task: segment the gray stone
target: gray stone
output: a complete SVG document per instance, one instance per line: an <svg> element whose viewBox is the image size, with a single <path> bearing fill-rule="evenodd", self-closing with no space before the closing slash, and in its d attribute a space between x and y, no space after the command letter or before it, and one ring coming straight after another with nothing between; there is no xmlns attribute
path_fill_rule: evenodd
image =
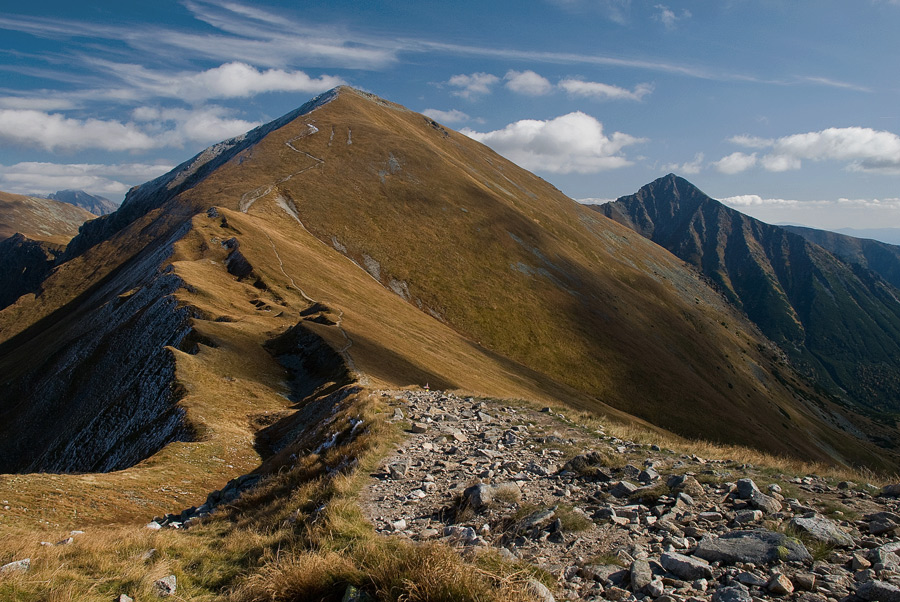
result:
<svg viewBox="0 0 900 602"><path fill-rule="evenodd" d="M705 490L701 484L692 476L688 475L679 480L672 489L674 493L684 493L694 498L705 496Z"/></svg>
<svg viewBox="0 0 900 602"><path fill-rule="evenodd" d="M878 518L869 522L868 527L869 532L874 535L881 535L893 532L899 526L894 522L885 518Z"/></svg>
<svg viewBox="0 0 900 602"><path fill-rule="evenodd" d="M649 596L658 600L661 597L665 594L665 589L663 581L659 579L654 580L646 586L646 590Z"/></svg>
<svg viewBox="0 0 900 602"><path fill-rule="evenodd" d="M684 580L690 581L702 578L712 578L712 573L711 568L705 560L688 556L673 552L662 553L660 559L660 563L665 570Z"/></svg>
<svg viewBox="0 0 900 602"><path fill-rule="evenodd" d="M627 481L619 481L609 491L610 495L619 498L627 497L636 491L639 487Z"/></svg>
<svg viewBox="0 0 900 602"><path fill-rule="evenodd" d="M697 557L713 562L719 561L725 564L732 564L740 562L762 565L778 560L787 561L811 561L811 555L802 543L783 534L765 530L752 530L748 531L733 531L719 537L705 536L699 543L694 553Z"/></svg>
<svg viewBox="0 0 900 602"><path fill-rule="evenodd" d="M763 512L760 510L755 510L746 509L736 511L734 521L739 524L745 524L755 522L759 522L763 517Z"/></svg>
<svg viewBox="0 0 900 602"><path fill-rule="evenodd" d="M796 588L805 591L814 591L816 584L816 575L813 573L797 573L792 577L792 581Z"/></svg>
<svg viewBox="0 0 900 602"><path fill-rule="evenodd" d="M638 476L638 480L645 484L649 484L654 481L659 479L659 473L651 467L650 467L643 470Z"/></svg>
<svg viewBox="0 0 900 602"><path fill-rule="evenodd" d="M177 589L176 575L169 575L169 576L159 579L154 582L154 589L158 597L168 597L174 595Z"/></svg>
<svg viewBox="0 0 900 602"><path fill-rule="evenodd" d="M161 524L156 521L152 521L147 524L145 528L146 528L150 530L161 530L162 528Z"/></svg>
<svg viewBox="0 0 900 602"><path fill-rule="evenodd" d="M757 490L751 492L749 500L752 506L769 514L773 514L782 510L782 504L776 499Z"/></svg>
<svg viewBox="0 0 900 602"><path fill-rule="evenodd" d="M528 593L540 602L555 602L555 598L547 587L535 579L530 579L526 585L526 589Z"/></svg>
<svg viewBox="0 0 900 602"><path fill-rule="evenodd" d="M472 486L466 489L463 494L465 499L474 509L478 510L487 506L497 501L514 502L521 500L522 494L520 487L515 482L506 482L497 484L480 484Z"/></svg>
<svg viewBox="0 0 900 602"><path fill-rule="evenodd" d="M900 496L900 484L885 485L882 491L882 495L889 497L896 497Z"/></svg>
<svg viewBox="0 0 900 602"><path fill-rule="evenodd" d="M0 574L20 572L27 572L30 568L31 562L30 557L22 560L11 562L0 567Z"/></svg>
<svg viewBox="0 0 900 602"><path fill-rule="evenodd" d="M790 525L794 528L805 533L812 538L818 541L835 546L842 547L849 547L855 545L852 537L841 529L835 522L821 515L816 515L812 516L796 517L790 521Z"/></svg>
<svg viewBox="0 0 900 602"><path fill-rule="evenodd" d="M749 478L742 478L737 481L736 486L737 486L736 495L737 499L750 499L753 492L760 492L760 491L753 480Z"/></svg>
<svg viewBox="0 0 900 602"><path fill-rule="evenodd" d="M638 559L631 564L630 572L632 588L635 593L640 592L652 582L653 578L653 574L648 560Z"/></svg>
<svg viewBox="0 0 900 602"><path fill-rule="evenodd" d="M748 590L745 586L738 584L734 585L718 587L712 597L712 602L752 602L752 599Z"/></svg>
<svg viewBox="0 0 900 602"><path fill-rule="evenodd" d="M767 584L767 580L755 574L745 571L738 574L735 578L735 580L744 585L752 587L762 587Z"/></svg>
<svg viewBox="0 0 900 602"><path fill-rule="evenodd" d="M121 594L117 597L116 602L134 602L133 598L132 598L126 594L122 593L124 594Z"/></svg>
<svg viewBox="0 0 900 602"><path fill-rule="evenodd" d="M872 580L862 584L857 588L856 595L864 600L871 602L900 602L900 588L885 582L876 580Z"/></svg>

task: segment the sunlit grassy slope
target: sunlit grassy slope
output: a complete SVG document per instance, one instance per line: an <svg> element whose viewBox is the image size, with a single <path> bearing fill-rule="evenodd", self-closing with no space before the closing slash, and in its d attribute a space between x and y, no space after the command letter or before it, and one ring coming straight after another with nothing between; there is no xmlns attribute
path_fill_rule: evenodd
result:
<svg viewBox="0 0 900 602"><path fill-rule="evenodd" d="M94 214L73 205L53 200L0 192L0 239L4 239L18 232L33 240L64 244L77 234L79 226L85 221L95 218Z"/></svg>
<svg viewBox="0 0 900 602"><path fill-rule="evenodd" d="M869 445L828 425L834 410L783 364L767 342L675 256L567 198L553 187L474 142L415 113L353 90L343 88L335 99L262 138L170 200L165 200L117 233L64 264L49 277L40 296L27 296L0 313L0 367L9 379L37 370L73 336L74 326L97 317L98 308L129 295L148 272L170 269L185 282L175 297L194 312L194 346L171 350L186 416L199 440L172 444L131 469L103 475L0 476L0 489L9 494L14 520L76 526L82 523L145 519L159 512L202 503L207 492L260 464L266 456L256 432L280 420L291 423L286 374L264 345L300 322L342 353L353 378L374 386L428 385L543 403L555 401L625 419L628 415L688 436L738 443L814 460L859 462L876 468L893 462ZM240 279L227 271L224 242L234 238L253 275ZM13 414L5 429L17 429Z"/></svg>

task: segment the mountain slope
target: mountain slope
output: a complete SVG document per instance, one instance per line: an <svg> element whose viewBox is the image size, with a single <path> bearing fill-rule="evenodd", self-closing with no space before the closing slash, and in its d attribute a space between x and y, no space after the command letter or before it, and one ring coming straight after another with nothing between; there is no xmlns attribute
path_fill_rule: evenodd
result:
<svg viewBox="0 0 900 602"><path fill-rule="evenodd" d="M67 248L65 259L43 282L40 295L24 297L0 313L0 371L7 380L0 394L0 470L118 470L95 481L122 514L135 507L118 489L131 474L152 490L175 474L192 474L185 498L254 467L277 449L260 439L267 433L289 433L303 426L305 399L315 393L337 405L358 387L423 385L540 402L555 401L625 419L630 415L689 436L736 442L812 459L890 467L896 461L859 436L833 426L846 418L787 368L753 326L670 253L570 200L550 185L475 142L423 116L373 96L344 87L318 98L283 119L211 148L166 175L133 190L117 212L89 222Z"/></svg>
<svg viewBox="0 0 900 602"><path fill-rule="evenodd" d="M864 267L846 264L828 251L783 228L768 225L729 208L712 199L685 180L670 174L642 188L638 193L595 208L599 212L631 228L700 269L729 300L742 310L797 363L833 392L845 394L858 405L872 409L895 412L900 408L900 293Z"/></svg>
<svg viewBox="0 0 900 602"><path fill-rule="evenodd" d="M93 195L81 190L76 190L68 189L47 195L47 198L79 207L95 215L105 215L117 211L118 205L110 200L104 197Z"/></svg>
<svg viewBox="0 0 900 602"><path fill-rule="evenodd" d="M783 226L785 230L798 234L807 240L822 247L848 263L857 264L879 275L896 288L900 289L900 246L885 243L875 240L855 237L834 232L797 226Z"/></svg>
<svg viewBox="0 0 900 602"><path fill-rule="evenodd" d="M7 238L18 232L30 239L61 244L65 244L78 233L78 229L83 223L97 216L79 207L50 199L45 199L0 192L0 239Z"/></svg>

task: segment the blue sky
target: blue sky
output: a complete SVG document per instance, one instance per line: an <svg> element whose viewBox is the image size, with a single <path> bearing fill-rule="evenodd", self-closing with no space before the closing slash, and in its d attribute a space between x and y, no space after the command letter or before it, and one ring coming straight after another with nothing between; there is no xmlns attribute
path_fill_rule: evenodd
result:
<svg viewBox="0 0 900 602"><path fill-rule="evenodd" d="M120 201L128 187L153 178L207 146L286 113L320 92L345 82L425 113L487 144L551 182L574 199L613 199L671 171L688 178L710 195L771 223L790 222L827 228L900 227L900 0L714 0L647 2L636 0L528 0L489 2L313 1L53 2L38 0L3 8L0 19L0 191L42 193L76 187Z"/></svg>

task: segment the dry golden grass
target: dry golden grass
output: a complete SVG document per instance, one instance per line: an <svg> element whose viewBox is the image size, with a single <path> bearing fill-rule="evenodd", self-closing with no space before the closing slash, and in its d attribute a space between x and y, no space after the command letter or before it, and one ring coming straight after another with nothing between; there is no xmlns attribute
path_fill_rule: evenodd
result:
<svg viewBox="0 0 900 602"><path fill-rule="evenodd" d="M0 192L0 239L6 238L18 232L33 240L45 241L65 245L77 232L81 224L97 216L79 207L70 204L49 199L45 199Z"/></svg>

